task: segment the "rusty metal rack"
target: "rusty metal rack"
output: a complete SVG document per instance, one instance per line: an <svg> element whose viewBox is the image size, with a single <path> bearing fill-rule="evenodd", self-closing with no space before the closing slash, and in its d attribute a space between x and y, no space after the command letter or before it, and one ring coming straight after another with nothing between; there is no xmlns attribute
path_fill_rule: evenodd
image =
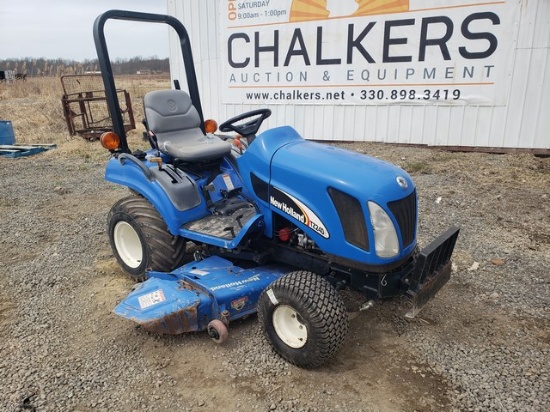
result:
<svg viewBox="0 0 550 412"><path fill-rule="evenodd" d="M110 112L107 103L103 82L100 74L85 74L81 75L65 75L61 77L63 92L62 102L64 114L70 135L79 135L88 140L98 139L103 132L113 129ZM135 121L129 93L123 89L116 90L126 132L135 128Z"/></svg>

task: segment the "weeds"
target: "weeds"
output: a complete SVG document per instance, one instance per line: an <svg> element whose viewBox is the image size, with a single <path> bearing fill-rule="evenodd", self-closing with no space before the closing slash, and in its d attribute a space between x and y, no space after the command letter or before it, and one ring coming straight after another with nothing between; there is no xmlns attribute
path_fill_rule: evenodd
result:
<svg viewBox="0 0 550 412"><path fill-rule="evenodd" d="M424 162L413 162L405 165L404 168L407 172L411 173L415 173L428 174L432 173L432 165L428 163Z"/></svg>
<svg viewBox="0 0 550 412"><path fill-rule="evenodd" d="M10 84L6 83L0 83L0 120L10 120L13 126L16 142L21 144L44 143L54 143L60 147L64 146L66 151L70 151L79 156L94 159L104 156L105 152L100 146L98 142L87 142L78 136L70 136L64 116L61 101L63 94L63 88L59 77L28 77L26 82L18 81ZM143 128L140 122L143 117L142 101L143 95L149 91L164 88L170 88L170 81L168 77L142 76L123 76L116 79L116 86L129 91L132 100L137 129L129 133L129 140L133 144L132 148L146 149L148 147L141 139Z"/></svg>

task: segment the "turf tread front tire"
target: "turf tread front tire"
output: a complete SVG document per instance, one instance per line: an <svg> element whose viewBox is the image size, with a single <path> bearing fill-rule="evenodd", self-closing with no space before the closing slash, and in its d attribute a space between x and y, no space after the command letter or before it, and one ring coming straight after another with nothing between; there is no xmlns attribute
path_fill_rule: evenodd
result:
<svg viewBox="0 0 550 412"><path fill-rule="evenodd" d="M258 319L270 344L278 354L291 363L300 367L311 368L319 366L324 363L340 349L345 341L349 328L347 311L343 300L338 293L326 280L311 272L305 271L296 271L284 276L274 282L262 292L258 305ZM283 305L289 306L299 314L307 329L307 340L304 346L300 348L293 348L285 343L277 333L274 325L273 316L277 307ZM274 296L274 301L270 296Z"/></svg>
<svg viewBox="0 0 550 412"><path fill-rule="evenodd" d="M152 270L163 272L169 272L180 266L186 257L186 240L179 236L175 236L170 233L165 222L151 203L143 197L134 195L122 199L115 203L108 214L109 238L112 250L117 260L126 273L133 279L137 281L142 281L146 279L146 270ZM140 265L134 269L124 262L116 248L113 234L116 224L122 221L129 223L137 233L142 244L143 259Z"/></svg>

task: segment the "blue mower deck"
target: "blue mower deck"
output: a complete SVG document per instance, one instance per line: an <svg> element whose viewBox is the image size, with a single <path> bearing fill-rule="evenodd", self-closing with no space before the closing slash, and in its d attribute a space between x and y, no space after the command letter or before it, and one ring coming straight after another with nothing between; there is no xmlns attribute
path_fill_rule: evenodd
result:
<svg viewBox="0 0 550 412"><path fill-rule="evenodd" d="M261 293L268 285L288 272L288 268L283 266L264 266L251 269L243 269L220 257L213 256L198 262L191 262L169 273L149 271L149 279L139 285L123 300L118 304L114 311L118 315L137 322L147 331L164 334L176 334L206 330L209 322L215 319L230 321L255 313L258 300Z"/></svg>

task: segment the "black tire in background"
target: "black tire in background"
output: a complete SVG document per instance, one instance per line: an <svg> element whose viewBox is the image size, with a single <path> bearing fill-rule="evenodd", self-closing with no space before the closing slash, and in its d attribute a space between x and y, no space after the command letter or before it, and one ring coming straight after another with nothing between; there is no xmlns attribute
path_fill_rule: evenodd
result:
<svg viewBox="0 0 550 412"><path fill-rule="evenodd" d="M288 361L300 367L310 368L319 366L324 363L340 349L344 342L349 328L349 322L346 308L343 300L338 293L326 280L311 272L305 271L297 271L288 274L275 281L262 292L258 305L258 319L270 344L278 354Z"/></svg>
<svg viewBox="0 0 550 412"><path fill-rule="evenodd" d="M169 272L182 265L186 255L186 240L179 236L174 236L169 232L166 224L154 206L143 197L134 195L122 199L115 203L108 214L108 234L111 247L117 260L125 272L133 279L137 281L142 281L146 279L146 270Z"/></svg>

